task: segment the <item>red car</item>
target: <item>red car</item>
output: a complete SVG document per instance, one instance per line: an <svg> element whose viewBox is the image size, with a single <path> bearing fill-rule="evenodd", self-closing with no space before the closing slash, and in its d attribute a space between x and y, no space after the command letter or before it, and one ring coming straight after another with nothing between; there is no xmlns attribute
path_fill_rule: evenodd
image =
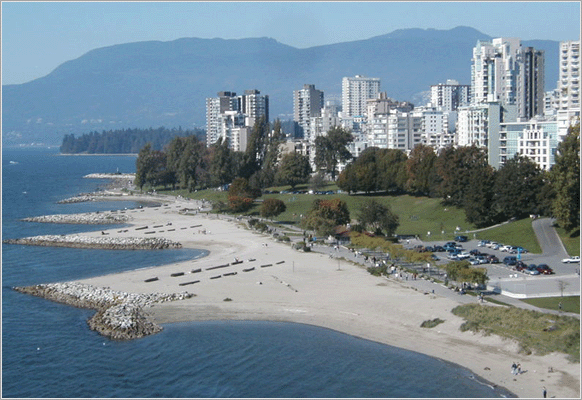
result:
<svg viewBox="0 0 582 400"><path fill-rule="evenodd" d="M548 275L553 274L553 270L547 265L545 264L541 264L537 266L537 270L542 274L546 274Z"/></svg>

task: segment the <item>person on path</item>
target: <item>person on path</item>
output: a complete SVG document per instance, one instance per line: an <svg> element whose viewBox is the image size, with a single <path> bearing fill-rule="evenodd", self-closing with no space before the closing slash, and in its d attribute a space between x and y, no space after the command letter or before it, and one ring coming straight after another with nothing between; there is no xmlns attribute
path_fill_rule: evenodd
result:
<svg viewBox="0 0 582 400"><path fill-rule="evenodd" d="M521 374L521 365L519 362L517 365L517 374Z"/></svg>
<svg viewBox="0 0 582 400"><path fill-rule="evenodd" d="M543 388L542 395L543 393L543 398L546 398L547 396L547 391L545 385Z"/></svg>
<svg viewBox="0 0 582 400"><path fill-rule="evenodd" d="M562 302L559 302L559 310L561 313L562 309Z"/></svg>

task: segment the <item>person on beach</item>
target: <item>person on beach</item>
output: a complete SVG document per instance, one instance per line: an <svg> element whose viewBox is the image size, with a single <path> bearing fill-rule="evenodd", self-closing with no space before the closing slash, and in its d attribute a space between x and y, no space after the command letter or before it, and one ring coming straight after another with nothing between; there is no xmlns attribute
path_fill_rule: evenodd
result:
<svg viewBox="0 0 582 400"><path fill-rule="evenodd" d="M545 385L543 388L542 395L543 393L543 398L546 398L547 396L547 391Z"/></svg>
<svg viewBox="0 0 582 400"><path fill-rule="evenodd" d="M511 367L511 371L513 375L516 375L517 367L516 363L514 362Z"/></svg>
<svg viewBox="0 0 582 400"><path fill-rule="evenodd" d="M517 373L518 375L521 374L521 365L519 362L517 365Z"/></svg>

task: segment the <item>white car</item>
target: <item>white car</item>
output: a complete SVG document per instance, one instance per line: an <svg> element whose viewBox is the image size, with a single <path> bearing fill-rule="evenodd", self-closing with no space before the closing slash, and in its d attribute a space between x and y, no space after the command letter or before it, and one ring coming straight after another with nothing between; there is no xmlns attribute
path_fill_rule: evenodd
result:
<svg viewBox="0 0 582 400"><path fill-rule="evenodd" d="M563 263L579 263L580 261L580 257L578 256L574 256L572 257L571 257L563 259L562 260Z"/></svg>

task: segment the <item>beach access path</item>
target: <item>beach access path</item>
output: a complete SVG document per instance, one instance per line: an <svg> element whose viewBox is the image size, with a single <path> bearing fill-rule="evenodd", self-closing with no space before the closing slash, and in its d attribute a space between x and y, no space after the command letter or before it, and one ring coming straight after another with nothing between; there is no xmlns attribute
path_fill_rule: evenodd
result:
<svg viewBox="0 0 582 400"><path fill-rule="evenodd" d="M548 391L548 397L567 398L580 398L580 364L569 363L563 354L555 353L543 356L519 354L517 343L493 335L489 336L459 331L463 320L450 312L461 303L478 301L470 296L446 295L431 282L418 283L429 287L413 286L411 282L371 276L360 264L330 258L328 254L297 252L287 244L276 242L269 236L250 231L244 222L198 211L202 205L192 200L154 196L165 205L128 211L132 227L106 230L107 235L124 237L157 236L182 243L183 247L209 250L208 257L174 264L131 271L79 280L78 282L133 293L172 293L185 290L196 296L188 299L155 305L147 310L159 324L187 321L218 320L263 320L302 323L328 328L366 339L422 353L464 366L493 384L504 387L520 397L539 398L544 385ZM434 328L420 328L421 323L436 318L446 321ZM510 372L512 362L520 362L524 372L516 376ZM103 234L99 232L86 232L87 236Z"/></svg>

